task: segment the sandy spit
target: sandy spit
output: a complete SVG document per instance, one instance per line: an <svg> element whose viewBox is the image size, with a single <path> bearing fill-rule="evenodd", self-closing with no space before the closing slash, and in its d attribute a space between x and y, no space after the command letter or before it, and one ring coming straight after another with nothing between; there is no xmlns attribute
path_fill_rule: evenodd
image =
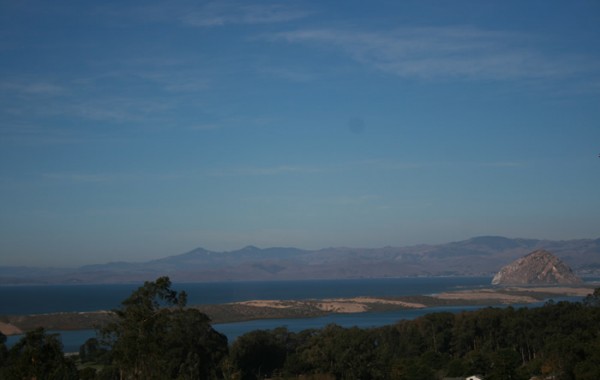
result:
<svg viewBox="0 0 600 380"><path fill-rule="evenodd" d="M567 296L584 296L593 293L594 289L587 287L509 287L498 289L488 289L470 290L446 292L435 295L435 297L440 299L476 301L477 300L495 300L505 304L522 303L530 303L539 302L539 299L534 297L535 293L548 294L553 294ZM517 292L522 294L509 294L506 292ZM533 295L531 296L522 293L529 293Z"/></svg>
<svg viewBox="0 0 600 380"><path fill-rule="evenodd" d="M248 306L265 308L286 309L307 307L310 308L312 307L325 312L346 313L358 313L365 312L371 309L371 305L376 304L383 304L394 305L406 308L422 308L427 307L422 304L369 297L358 297L354 298L348 298L313 300L294 301L270 300L255 300L239 302L237 304Z"/></svg>
<svg viewBox="0 0 600 380"><path fill-rule="evenodd" d="M370 297L356 297L348 300L355 302L371 304L381 304L396 305L408 308L424 308L427 306L420 303L408 302L397 300L384 299L380 298Z"/></svg>
<svg viewBox="0 0 600 380"><path fill-rule="evenodd" d="M530 303L539 302L536 298L528 296L518 295L513 295L498 293L492 290L480 290L474 291L468 290L466 291L447 292L436 295L436 298L452 300L466 300L470 301L477 300L495 300L505 304L522 303Z"/></svg>
<svg viewBox="0 0 600 380"><path fill-rule="evenodd" d="M17 327L9 323L0 322L0 332L5 335L7 336L14 335L18 335L23 333L24 332Z"/></svg>
<svg viewBox="0 0 600 380"><path fill-rule="evenodd" d="M586 296L594 293L594 287L510 287L505 290L514 291L536 292L539 293L550 293L559 295L574 296Z"/></svg>

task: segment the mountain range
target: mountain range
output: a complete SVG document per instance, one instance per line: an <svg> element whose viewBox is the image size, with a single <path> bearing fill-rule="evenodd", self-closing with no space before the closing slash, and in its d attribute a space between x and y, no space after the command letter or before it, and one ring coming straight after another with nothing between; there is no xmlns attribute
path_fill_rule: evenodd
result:
<svg viewBox="0 0 600 380"><path fill-rule="evenodd" d="M493 276L501 267L534 250L543 249L551 252L571 267L579 276L600 275L600 239L584 239L559 241L502 237L498 236L481 236L462 241L431 245L427 244L403 247L359 248L334 247L315 250L307 250L286 247L260 248L249 246L234 251L216 252L200 248L181 254L144 262L115 262L70 268L45 268L0 266L0 284L54 284L77 283L121 283L153 280L159 276L167 275L175 282L200 282L223 281L369 278L416 276Z"/></svg>

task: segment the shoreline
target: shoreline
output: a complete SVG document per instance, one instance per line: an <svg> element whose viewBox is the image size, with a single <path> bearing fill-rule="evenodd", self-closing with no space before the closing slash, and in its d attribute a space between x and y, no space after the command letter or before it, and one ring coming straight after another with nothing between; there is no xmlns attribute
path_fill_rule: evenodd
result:
<svg viewBox="0 0 600 380"><path fill-rule="evenodd" d="M188 306L208 315L214 325L264 319L311 318L332 314L345 314L408 309L425 309L438 306L492 306L518 304L528 304L551 299L555 297L583 297L594 292L594 284L573 286L516 286L494 287L451 291L430 295L424 295L389 297L362 297L295 300L250 300L231 303L210 305L196 305ZM38 327L43 327L48 330L78 330L93 329L109 322L115 317L111 311L94 311L90 312L75 312L23 315L10 315L0 316L0 332L7 336L22 334Z"/></svg>

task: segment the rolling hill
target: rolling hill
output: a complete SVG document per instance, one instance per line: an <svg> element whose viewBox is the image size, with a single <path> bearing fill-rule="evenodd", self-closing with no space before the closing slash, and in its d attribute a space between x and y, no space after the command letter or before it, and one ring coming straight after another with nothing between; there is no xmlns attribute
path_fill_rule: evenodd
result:
<svg viewBox="0 0 600 380"><path fill-rule="evenodd" d="M579 275L600 275L600 239L584 239L559 241L528 239L514 239L497 236L481 236L462 241L433 245L420 245L403 247L359 248L336 247L312 250L284 247L260 248L249 246L234 251L216 252L200 248L181 254L144 262L115 262L71 268L0 267L0 284L16 284L33 283L48 284L81 283L116 283L152 280L161 275L169 275L174 282L190 282L252 280L277 280L396 277L407 276L493 276L501 267L534 250L543 249L551 252L569 265Z"/></svg>

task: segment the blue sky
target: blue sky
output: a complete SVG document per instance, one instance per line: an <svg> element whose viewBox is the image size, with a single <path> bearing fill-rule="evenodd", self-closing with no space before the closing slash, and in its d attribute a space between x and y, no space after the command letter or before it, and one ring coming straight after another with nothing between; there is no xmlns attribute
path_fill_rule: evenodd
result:
<svg viewBox="0 0 600 380"><path fill-rule="evenodd" d="M479 235L557 239L600 238L600 3L593 1L270 1L0 1L0 265L76 265L118 260L139 261L185 252L199 246L218 251L250 246L293 246L310 249L332 246L377 247L456 241Z"/></svg>

